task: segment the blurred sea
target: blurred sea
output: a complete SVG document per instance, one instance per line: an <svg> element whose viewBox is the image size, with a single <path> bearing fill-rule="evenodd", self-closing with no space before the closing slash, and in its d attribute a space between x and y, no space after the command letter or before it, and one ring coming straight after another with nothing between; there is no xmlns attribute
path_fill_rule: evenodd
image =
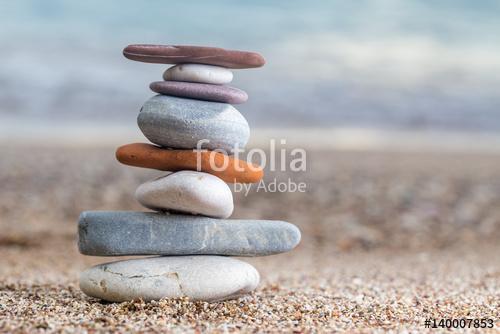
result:
<svg viewBox="0 0 500 334"><path fill-rule="evenodd" d="M193 44L259 51L267 58L267 64L263 69L237 71L232 85L247 90L251 99L239 108L253 127L281 128L285 127L358 128L404 131L495 132L500 129L500 1L422 1L400 0L365 1L114 1L0 0L0 41L2 48L0 67L0 124L14 132L42 124L67 126L92 125L134 126L136 115L143 102L154 94L147 88L151 81L160 80L165 66L128 61L120 54L124 46L133 43Z"/></svg>

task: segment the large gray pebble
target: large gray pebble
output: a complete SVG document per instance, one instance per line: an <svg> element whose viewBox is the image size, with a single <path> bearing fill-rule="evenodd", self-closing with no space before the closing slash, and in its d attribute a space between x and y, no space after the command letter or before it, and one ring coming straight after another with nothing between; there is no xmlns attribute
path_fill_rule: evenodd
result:
<svg viewBox="0 0 500 334"><path fill-rule="evenodd" d="M86 211L80 215L78 232L79 242L79 249L82 254L98 256L141 255L214 255L257 256L268 255L286 252L294 248L300 242L300 231L294 225L281 221L220 219L198 216L156 213L152 212L102 211Z"/></svg>
<svg viewBox="0 0 500 334"><path fill-rule="evenodd" d="M211 150L222 149L229 153L233 152L234 147L244 148L249 138L250 132L249 126L246 120L239 111L229 104L216 102L212 102L162 95L156 95L145 102L138 116L138 125L142 132L151 142L164 147L182 149L196 149L199 141L205 139L210 142L203 144L202 148Z"/></svg>
<svg viewBox="0 0 500 334"><path fill-rule="evenodd" d="M129 260L97 265L82 272L80 278L80 287L84 293L92 297L114 302L120 302L139 299L146 301L157 300L164 298L176 298L187 297L193 300L215 301L234 298L253 291L259 283L259 275L256 269L249 264L232 258L215 256L183 256L181 257L159 257Z"/></svg>

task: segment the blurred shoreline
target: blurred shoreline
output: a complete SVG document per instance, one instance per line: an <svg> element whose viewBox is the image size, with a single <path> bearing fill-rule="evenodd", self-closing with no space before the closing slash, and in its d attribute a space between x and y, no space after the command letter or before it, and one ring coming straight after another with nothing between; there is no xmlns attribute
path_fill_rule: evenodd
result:
<svg viewBox="0 0 500 334"><path fill-rule="evenodd" d="M248 147L255 147L269 149L271 139L275 139L277 151L281 148L303 148L307 150L370 151L419 153L431 153L435 152L500 154L500 134L479 132L426 130L398 130L356 127L312 128L252 128ZM34 122L4 122L0 122L0 146L61 147L112 147L133 142L149 142L136 126L125 126L120 124L104 123L100 124L81 122L75 125Z"/></svg>

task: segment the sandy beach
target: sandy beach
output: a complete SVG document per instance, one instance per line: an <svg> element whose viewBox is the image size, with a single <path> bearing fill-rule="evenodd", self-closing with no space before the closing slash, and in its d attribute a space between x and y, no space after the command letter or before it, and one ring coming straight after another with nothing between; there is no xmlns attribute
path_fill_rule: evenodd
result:
<svg viewBox="0 0 500 334"><path fill-rule="evenodd" d="M134 201L133 194L139 183L155 176L157 172L122 166L114 160L114 148L25 146L3 146L0 164L0 251L0 332L162 331L167 332L270 332L395 331L436 332L423 326L426 319L493 319L495 328L479 330L498 332L500 312L500 245L500 155L479 153L397 153L393 152L316 150L308 152L309 172L290 175L285 172L267 174L266 178L284 180L290 177L307 183L306 193L275 193L250 191L249 195L235 194L235 218L282 219L296 224L302 230L302 243L289 254L246 259L261 272L261 284L255 293L236 300L209 304L184 300L165 300L149 303L139 301L115 304L102 302L85 296L78 288L78 273L90 265L114 260L110 258L84 257L76 249L76 222L82 210L144 210Z"/></svg>
<svg viewBox="0 0 500 334"><path fill-rule="evenodd" d="M500 333L500 1L421 1L417 0L365 1L233 1L33 0L29 1L0 1L0 185L0 333L455 333ZM137 254L174 254L200 257L161 258L98 266L94 265L135 258ZM199 145L220 154L196 156L197 169L214 175L193 173L195 153L164 150L190 150ZM184 172L164 179L166 172L130 166L143 166ZM221 149L235 154L228 169ZM88 213L79 218L83 211L135 211L131 213ZM239 222L211 220L227 216ZM128 145L148 142L162 147ZM149 208L168 212L142 214ZM235 254L259 257L223 258ZM256 184L224 184L234 180ZM241 296L237 299L222 301L226 296ZM114 304L91 296L122 302ZM198 213L211 218L185 216ZM264 164L263 171L250 164Z"/></svg>

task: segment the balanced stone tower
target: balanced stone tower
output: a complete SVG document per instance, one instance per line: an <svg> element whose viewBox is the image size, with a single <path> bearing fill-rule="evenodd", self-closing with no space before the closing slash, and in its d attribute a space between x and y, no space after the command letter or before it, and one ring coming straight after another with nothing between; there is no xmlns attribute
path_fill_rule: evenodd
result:
<svg viewBox="0 0 500 334"><path fill-rule="evenodd" d="M145 102L138 116L138 124L145 137L156 145L142 143L128 144L117 149L116 156L121 163L138 167L149 168L171 172L138 186L135 197L150 212L88 211L81 214L78 225L79 249L82 254L96 256L156 255L149 257L101 264L85 270L80 276L80 288L89 296L116 302L138 299L151 300L186 297L193 300L215 301L238 297L255 289L259 282L259 274L252 265L227 256L262 256L281 253L292 249L300 242L300 231L293 225L283 221L227 219L233 212L233 195L226 182L254 183L262 180L263 172L261 167L230 157L235 148L245 148L250 132L246 119L231 105L245 102L248 97L244 91L225 85L231 82L233 75L230 69L241 69L264 66L265 60L258 53L227 50L211 47L146 45L131 45L124 48L123 55L132 60L151 63L176 64L165 71L162 81L152 83L149 88L158 94Z"/></svg>

